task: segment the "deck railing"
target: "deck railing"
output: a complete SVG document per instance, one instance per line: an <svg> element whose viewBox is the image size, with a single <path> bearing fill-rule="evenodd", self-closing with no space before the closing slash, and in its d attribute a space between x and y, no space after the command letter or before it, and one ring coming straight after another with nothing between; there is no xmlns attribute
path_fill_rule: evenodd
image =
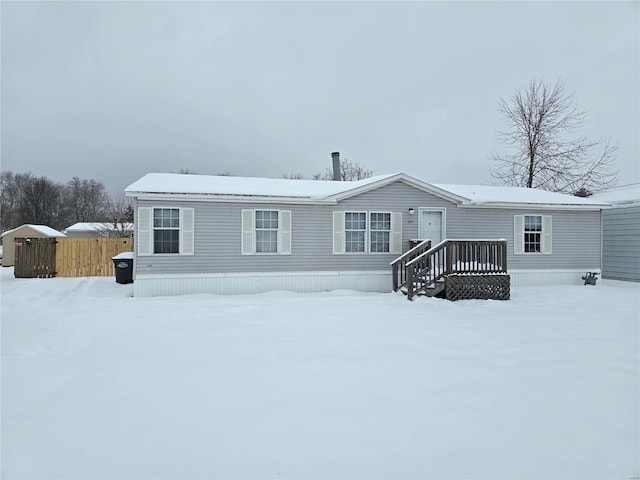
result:
<svg viewBox="0 0 640 480"><path fill-rule="evenodd" d="M391 263L393 284L393 291L396 291L406 285L406 267L407 263L426 252L431 248L431 240L423 240L415 246L396 259Z"/></svg>
<svg viewBox="0 0 640 480"><path fill-rule="evenodd" d="M506 240L446 240L416 256L405 263L405 282L402 286L406 287L408 298L411 299L420 293L427 293L427 289L436 289L438 281L451 274L474 274L507 273L507 247ZM396 277L394 273L394 281Z"/></svg>

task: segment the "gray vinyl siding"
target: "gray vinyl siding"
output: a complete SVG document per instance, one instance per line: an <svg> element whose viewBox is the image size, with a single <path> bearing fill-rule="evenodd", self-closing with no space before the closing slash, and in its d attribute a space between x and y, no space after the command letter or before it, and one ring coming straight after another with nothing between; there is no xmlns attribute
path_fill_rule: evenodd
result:
<svg viewBox="0 0 640 480"><path fill-rule="evenodd" d="M640 206L623 207L603 211L603 259L602 274L603 278L640 282Z"/></svg>
<svg viewBox="0 0 640 480"><path fill-rule="evenodd" d="M337 205L291 205L158 201L137 201L137 207L189 207L195 209L195 256L150 256L138 257L135 269L140 274L308 271L385 270L397 254L333 254L333 211L402 212L403 251L409 249L409 240L418 237L418 208L446 208L446 237L460 239L507 239L509 247L508 265L514 269L551 269L592 268L600 266L600 212L575 211L480 209L458 207L453 203L399 181L339 202ZM291 229L292 255L241 255L241 211L248 208L290 210L292 214ZM514 214L541 214L553 216L553 250L551 255L534 254L513 255ZM416 211L414 215L407 214L410 207Z"/></svg>

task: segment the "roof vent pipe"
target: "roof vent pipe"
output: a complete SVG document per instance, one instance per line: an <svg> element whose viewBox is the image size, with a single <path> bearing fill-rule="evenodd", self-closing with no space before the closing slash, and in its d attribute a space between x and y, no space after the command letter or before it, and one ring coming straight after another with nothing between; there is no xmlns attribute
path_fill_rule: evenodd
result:
<svg viewBox="0 0 640 480"><path fill-rule="evenodd" d="M340 166L340 153L338 152L333 152L331 153L333 164L333 180L336 181L340 181L341 179Z"/></svg>

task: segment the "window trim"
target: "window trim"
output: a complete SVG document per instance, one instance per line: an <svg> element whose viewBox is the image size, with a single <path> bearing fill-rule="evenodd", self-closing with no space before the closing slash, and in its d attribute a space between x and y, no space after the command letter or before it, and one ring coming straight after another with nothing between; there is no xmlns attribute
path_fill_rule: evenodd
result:
<svg viewBox="0 0 640 480"><path fill-rule="evenodd" d="M254 234L254 251L256 255L270 255L277 254L280 248L281 216L280 210L266 209L254 209L254 220L253 224ZM262 231L275 232L276 238L275 251L258 251L258 231ZM269 212L270 214L274 212L276 213L277 228L260 228L256 225L257 221L257 212L262 212L264 213Z"/></svg>
<svg viewBox="0 0 640 480"><path fill-rule="evenodd" d="M393 212L389 211L369 211L368 214L368 219L367 230L369 238L368 239L367 246L370 254L375 255L386 255L391 253L392 247L392 224ZM371 250L372 237L371 233L375 232L371 227L372 226L371 215L374 214L389 214L389 230L374 230L377 232L387 232L389 235L389 239L388 244L389 250L385 252L375 252Z"/></svg>
<svg viewBox="0 0 640 480"><path fill-rule="evenodd" d="M524 234L523 247L524 253L543 253L543 217L540 215L523 215L523 236ZM533 226L533 229L527 229L528 223L530 227ZM539 230L535 229L539 226ZM530 240L532 236L534 240Z"/></svg>
<svg viewBox="0 0 640 480"><path fill-rule="evenodd" d="M351 255L363 255L369 253L368 243L369 237L369 224L370 226L368 211L343 211L343 230L344 234L343 245L344 253ZM353 214L365 214L365 226L364 230L359 230L351 229L348 231L357 232L364 232L364 237L363 241L364 243L364 247L363 251L347 251L346 246L347 242L346 213Z"/></svg>
<svg viewBox="0 0 640 480"><path fill-rule="evenodd" d="M182 213L180 208L172 207L152 207L151 228L152 255L175 255L180 254L182 241L181 241L182 217ZM177 232L177 252L155 252L156 244L156 231L173 231ZM171 211L176 210L178 214L178 226L174 227L170 226L166 227L155 227L155 210L164 210ZM169 218L171 221L171 216Z"/></svg>

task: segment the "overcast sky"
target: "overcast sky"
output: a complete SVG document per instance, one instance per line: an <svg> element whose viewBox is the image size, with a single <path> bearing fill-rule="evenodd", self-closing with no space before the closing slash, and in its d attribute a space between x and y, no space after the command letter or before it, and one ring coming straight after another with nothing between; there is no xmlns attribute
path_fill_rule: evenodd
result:
<svg viewBox="0 0 640 480"><path fill-rule="evenodd" d="M203 174L231 173L235 175L277 177L289 172L309 176L330 167L332 150L378 174L402 171L431 183L488 183L491 151L503 151L495 133L505 126L497 110L499 98L509 98L535 75L553 83L560 78L590 116L581 133L593 139L608 137L619 144L620 185L640 181L639 115L640 3L584 2L559 3L352 2L195 2L1 2L2 44L2 170L27 171L64 183L74 176L101 180L110 192L118 192L146 173L188 170Z"/></svg>

